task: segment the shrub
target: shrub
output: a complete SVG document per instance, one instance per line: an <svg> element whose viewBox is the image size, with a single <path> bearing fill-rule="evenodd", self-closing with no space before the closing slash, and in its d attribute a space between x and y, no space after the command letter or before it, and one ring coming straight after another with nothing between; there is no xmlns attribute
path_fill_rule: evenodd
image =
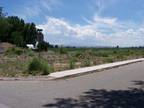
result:
<svg viewBox="0 0 144 108"><path fill-rule="evenodd" d="M15 47L7 49L6 54L14 54L19 55L23 54L23 50L20 48Z"/></svg>
<svg viewBox="0 0 144 108"><path fill-rule="evenodd" d="M72 58L69 62L69 67L70 69L74 69L75 67L75 60L73 59Z"/></svg>
<svg viewBox="0 0 144 108"><path fill-rule="evenodd" d="M33 57L34 56L34 52L30 49L28 49L27 51L26 49L26 54L29 56Z"/></svg>
<svg viewBox="0 0 144 108"><path fill-rule="evenodd" d="M52 69L48 63L44 60L37 58L33 58L33 59L30 63L28 67L29 73L34 75L39 74L44 75L48 75L52 70Z"/></svg>
<svg viewBox="0 0 144 108"><path fill-rule="evenodd" d="M117 59L122 60L125 58L124 55L120 54L116 56Z"/></svg>
<svg viewBox="0 0 144 108"><path fill-rule="evenodd" d="M45 60L41 60L41 65L42 75L47 75L54 70L52 68Z"/></svg>
<svg viewBox="0 0 144 108"><path fill-rule="evenodd" d="M41 51L47 51L49 46L49 43L45 42L40 42L37 47L38 47L38 50Z"/></svg>
<svg viewBox="0 0 144 108"><path fill-rule="evenodd" d="M78 52L74 55L76 58L83 59L85 58L85 56L82 52Z"/></svg>
<svg viewBox="0 0 144 108"><path fill-rule="evenodd" d="M113 54L117 54L117 51L113 51Z"/></svg>
<svg viewBox="0 0 144 108"><path fill-rule="evenodd" d="M106 58L106 62L109 63L110 63L114 62L113 58Z"/></svg>
<svg viewBox="0 0 144 108"><path fill-rule="evenodd" d="M20 55L23 53L23 50L18 48L16 48L14 52L15 54Z"/></svg>
<svg viewBox="0 0 144 108"><path fill-rule="evenodd" d="M67 54L67 52L66 48L65 48L61 46L59 49L60 54Z"/></svg>
<svg viewBox="0 0 144 108"><path fill-rule="evenodd" d="M83 63L84 66L90 66L91 64L90 60L88 59L86 59Z"/></svg>
<svg viewBox="0 0 144 108"><path fill-rule="evenodd" d="M108 53L104 52L95 52L95 56L100 57L108 57L109 56Z"/></svg>

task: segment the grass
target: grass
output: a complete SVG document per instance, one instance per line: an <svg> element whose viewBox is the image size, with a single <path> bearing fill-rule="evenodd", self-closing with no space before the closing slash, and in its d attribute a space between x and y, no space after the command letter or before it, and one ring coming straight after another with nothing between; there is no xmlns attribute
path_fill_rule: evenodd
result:
<svg viewBox="0 0 144 108"><path fill-rule="evenodd" d="M69 67L70 69L74 69L75 67L75 59L73 58L71 58L69 62Z"/></svg>
<svg viewBox="0 0 144 108"><path fill-rule="evenodd" d="M62 48L64 47L58 48L49 48L47 52L42 52L38 53L28 49L23 49L19 48L15 47L17 48L12 48L7 50L5 53L6 54L0 54L0 76L11 76L9 77L28 75L46 75L50 73L50 72L62 70L72 69L76 68L89 66L101 64L106 63L111 63L116 61L120 61L129 59L133 59L140 58L144 57L144 48ZM30 70L30 63L32 63L32 60L34 64L33 65ZM35 62L34 58L38 58ZM35 71L35 68L39 68L37 69ZM38 59L39 57L42 59Z"/></svg>

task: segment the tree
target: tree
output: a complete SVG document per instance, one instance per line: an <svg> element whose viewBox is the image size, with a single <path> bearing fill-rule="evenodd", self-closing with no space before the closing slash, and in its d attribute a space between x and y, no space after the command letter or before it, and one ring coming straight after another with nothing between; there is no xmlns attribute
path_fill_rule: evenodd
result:
<svg viewBox="0 0 144 108"><path fill-rule="evenodd" d="M20 32L13 32L12 35L12 42L16 45L20 47L24 47L25 46L23 40L23 38Z"/></svg>
<svg viewBox="0 0 144 108"><path fill-rule="evenodd" d="M30 35L29 39L30 39L32 44L35 44L37 39L37 38L36 34L37 36L37 31L36 27L34 23L31 23L30 26L30 31L29 29Z"/></svg>
<svg viewBox="0 0 144 108"><path fill-rule="evenodd" d="M7 21L8 21L10 25L11 23L11 31L17 31L22 32L23 29L25 24L24 20L19 18L20 17L14 16L10 16L8 18L7 16Z"/></svg>
<svg viewBox="0 0 144 108"><path fill-rule="evenodd" d="M37 36L39 32L37 30L39 29L37 29L35 24L33 23L25 23L25 21L17 16L10 16L6 17L6 15L3 11L3 9L4 8L0 7L0 41L5 42L13 43L17 45L18 46L23 47L27 45L25 44L36 44L37 41L39 41L37 37ZM40 43L40 48L47 50L46 47L46 46L50 44L46 43L46 42L43 43L44 42Z"/></svg>
<svg viewBox="0 0 144 108"><path fill-rule="evenodd" d="M41 51L47 51L49 46L49 43L45 42L40 42L37 47L38 47L38 50Z"/></svg>
<svg viewBox="0 0 144 108"><path fill-rule="evenodd" d="M30 23L32 24L28 23L26 24L25 25L23 30L23 34L25 42L25 43L30 44L35 44L36 42L37 37L36 39L36 37L37 31L34 23Z"/></svg>
<svg viewBox="0 0 144 108"><path fill-rule="evenodd" d="M9 34L10 29L10 25L6 19L2 17L0 17L0 40L3 42L10 40L9 36L8 32Z"/></svg>

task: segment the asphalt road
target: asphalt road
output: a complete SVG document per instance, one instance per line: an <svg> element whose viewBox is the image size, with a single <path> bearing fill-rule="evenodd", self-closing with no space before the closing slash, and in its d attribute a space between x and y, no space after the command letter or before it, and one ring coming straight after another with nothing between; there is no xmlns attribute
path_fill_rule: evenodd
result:
<svg viewBox="0 0 144 108"><path fill-rule="evenodd" d="M52 81L1 81L0 84L0 108L143 108L144 106L144 89L143 91L144 83L144 62L140 62L138 63L132 64L112 69L97 73L94 73L86 75L68 79Z"/></svg>

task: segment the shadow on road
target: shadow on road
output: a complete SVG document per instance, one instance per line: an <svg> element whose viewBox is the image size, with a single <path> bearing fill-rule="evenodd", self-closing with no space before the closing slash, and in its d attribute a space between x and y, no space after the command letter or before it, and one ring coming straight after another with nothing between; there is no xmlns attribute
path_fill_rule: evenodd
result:
<svg viewBox="0 0 144 108"><path fill-rule="evenodd" d="M140 87L134 88L130 88L127 90L112 90L110 91L102 89L103 90L98 90L92 89L87 92L85 92L81 97L80 95L78 99L69 98L67 99L60 98L54 100L56 100L56 103L52 103L44 105L43 106L43 107L48 108L143 108L144 106L144 88L143 90L144 85L144 81L133 81L133 83Z"/></svg>

